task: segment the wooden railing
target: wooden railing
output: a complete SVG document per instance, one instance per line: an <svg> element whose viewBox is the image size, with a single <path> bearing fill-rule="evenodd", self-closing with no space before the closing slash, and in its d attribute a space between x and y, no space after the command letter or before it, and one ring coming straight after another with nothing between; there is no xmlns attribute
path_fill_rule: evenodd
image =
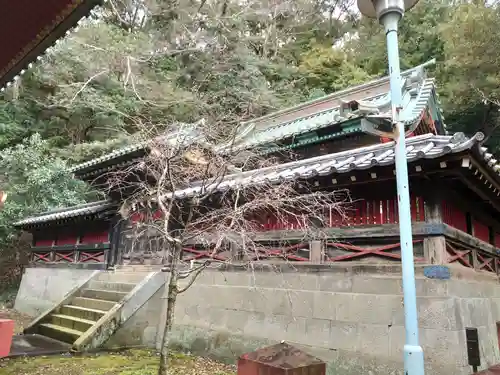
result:
<svg viewBox="0 0 500 375"><path fill-rule="evenodd" d="M54 234L54 240L50 239L35 239L34 243L31 249L31 262L34 264L69 264L73 263L84 264L105 264L107 260L110 245L109 230L90 230L80 235L73 233L62 233Z"/></svg>

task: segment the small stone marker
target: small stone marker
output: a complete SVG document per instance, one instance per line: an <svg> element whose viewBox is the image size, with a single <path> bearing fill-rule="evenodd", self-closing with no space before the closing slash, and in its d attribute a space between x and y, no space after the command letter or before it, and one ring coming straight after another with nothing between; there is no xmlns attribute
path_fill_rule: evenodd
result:
<svg viewBox="0 0 500 375"><path fill-rule="evenodd" d="M435 265L437 266L425 266L424 269L424 276L428 278L434 279L438 279L447 280L451 278L450 269L446 266L441 266Z"/></svg>
<svg viewBox="0 0 500 375"><path fill-rule="evenodd" d="M258 375L262 374L271 375L326 375L326 365L323 361L300 350L284 342L278 344L257 350L251 353L244 354L239 358L237 375Z"/></svg>
<svg viewBox="0 0 500 375"><path fill-rule="evenodd" d="M14 333L14 327L15 323L13 320L5 319L0 319L0 359L8 356L10 352L13 337Z"/></svg>

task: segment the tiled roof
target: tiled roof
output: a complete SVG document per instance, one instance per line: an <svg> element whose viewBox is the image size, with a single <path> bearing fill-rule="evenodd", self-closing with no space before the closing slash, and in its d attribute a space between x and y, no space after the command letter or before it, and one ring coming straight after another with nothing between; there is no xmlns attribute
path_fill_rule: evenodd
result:
<svg viewBox="0 0 500 375"><path fill-rule="evenodd" d="M102 212L114 206L115 204L108 200L104 200L95 202L79 205L61 209L53 210L34 216L29 217L14 223L14 226L21 227L48 222L65 219L94 214Z"/></svg>
<svg viewBox="0 0 500 375"><path fill-rule="evenodd" d="M124 147L102 156L74 166L69 169L69 173L74 173L92 166L97 165L110 160L120 157L120 156L129 154L142 149L147 146L147 142L142 142Z"/></svg>
<svg viewBox="0 0 500 375"><path fill-rule="evenodd" d="M158 141L162 141L170 143L178 142L186 143L203 139L199 128L205 124L203 119L195 123L191 124L178 123L177 126L178 130L164 136L160 136L155 139ZM74 166L69 169L69 173L79 173L90 167L115 159L121 156L145 149L149 146L149 141L143 141L124 147L102 156Z"/></svg>
<svg viewBox="0 0 500 375"><path fill-rule="evenodd" d="M228 175L222 181L209 185L193 184L193 187L176 191L174 195L178 198L190 197L205 191L217 190L222 191L234 188L287 181L344 173L356 170L363 170L378 166L391 165L395 163L395 142L388 142L374 145L302 160L256 170ZM485 137L481 132L470 138L465 137L462 133L458 133L453 136L443 136L428 134L413 137L406 139L408 163L420 159L433 159L447 154L461 152L471 148ZM491 164L491 154L486 154L482 148L483 157L490 159L484 161L490 162L490 166L496 173L496 164ZM166 196L171 199L172 194Z"/></svg>

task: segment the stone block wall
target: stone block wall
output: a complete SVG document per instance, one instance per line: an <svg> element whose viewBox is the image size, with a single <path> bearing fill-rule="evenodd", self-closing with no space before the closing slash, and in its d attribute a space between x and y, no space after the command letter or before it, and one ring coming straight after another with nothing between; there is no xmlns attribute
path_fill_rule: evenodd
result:
<svg viewBox="0 0 500 375"><path fill-rule="evenodd" d="M356 375L363 373L372 374L402 374L402 351L404 343L404 320L400 268L369 265L336 266L296 268L280 272L264 271L204 271L189 290L179 296L176 308L175 327L170 341L174 346L205 355L209 354L231 361L244 352L275 342L286 340L329 362L329 374ZM422 271L417 268L417 290L421 340L429 373L436 375L470 374L471 370L467 363L465 327L477 327L479 332L483 368L500 362L500 357L496 323L500 318L500 286L495 276L458 268L452 270L452 280L436 280L424 278ZM47 269L28 269L19 292L16 308L27 313L44 310L48 302L42 299L49 298L55 302L64 295L62 285L69 290L78 277L74 270L66 272ZM167 302L163 287L128 320L107 346L112 347L118 345L159 347L163 323L160 318Z"/></svg>
<svg viewBox="0 0 500 375"><path fill-rule="evenodd" d="M331 374L335 368L343 374L358 374L362 371L370 371L374 374L397 374L402 367L404 336L404 319L401 277L398 273L377 272L376 266L359 268L333 267L316 272L298 270L279 273L269 272L205 272L193 287L179 298L176 313L177 341L188 349L191 345L199 346L205 336L205 349L225 352L220 348L227 345L226 352L240 352L247 349L245 338L252 342L270 342L284 340L304 346L330 362ZM470 374L470 368L467 364L465 327L478 327L481 343L482 359L485 366L500 362L496 324L499 319L500 287L494 279L474 279L430 280L420 274L417 279L420 334L428 369L434 374Z"/></svg>

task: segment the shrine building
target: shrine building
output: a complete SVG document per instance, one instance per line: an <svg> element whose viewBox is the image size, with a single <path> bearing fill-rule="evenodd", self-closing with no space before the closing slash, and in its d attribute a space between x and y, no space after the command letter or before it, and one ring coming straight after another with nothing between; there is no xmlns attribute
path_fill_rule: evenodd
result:
<svg viewBox="0 0 500 375"><path fill-rule="evenodd" d="M293 180L314 190L348 189L353 201L345 215L328 212L322 238L316 238L295 222L262 215L254 237L264 245L251 270L231 266L232 260L223 252L215 255L209 246L195 243L183 249L183 259L196 261L215 257L228 263L227 270L206 270L186 293L179 296L172 342L191 351L213 352L226 357L272 342L284 340L305 346L343 373L387 374L401 368L404 336L398 216L393 141L383 136L391 110L388 76L243 123L231 150L250 150L282 160L278 166L234 172L224 176L219 189L251 185L260 179L272 181ZM408 132L406 144L410 185L412 225L421 339L427 367L434 374L470 374L467 352L466 328L477 331L481 349L481 368L500 362L498 328L500 324L500 287L497 280L500 269L500 165L483 144L484 134L451 134L447 131L435 86L424 64L402 73L403 108L400 114ZM109 189L108 174L123 170L150 154L148 143L138 143L70 168L74 176L108 193L105 200L48 212L20 220L15 226L33 235L30 260L16 302L17 310L39 317L25 331L48 336L71 344L76 351L99 347L143 345L157 348L160 338L165 273L160 272L164 258L161 247L155 253L138 246L128 246L129 230L141 212L125 221L118 211L128 192ZM140 299L103 338L92 336L110 313L124 307L132 298ZM171 193L180 200L198 194L200 188L195 185ZM366 129L373 126L381 131L380 136L371 135ZM270 259L285 261L266 268Z"/></svg>

